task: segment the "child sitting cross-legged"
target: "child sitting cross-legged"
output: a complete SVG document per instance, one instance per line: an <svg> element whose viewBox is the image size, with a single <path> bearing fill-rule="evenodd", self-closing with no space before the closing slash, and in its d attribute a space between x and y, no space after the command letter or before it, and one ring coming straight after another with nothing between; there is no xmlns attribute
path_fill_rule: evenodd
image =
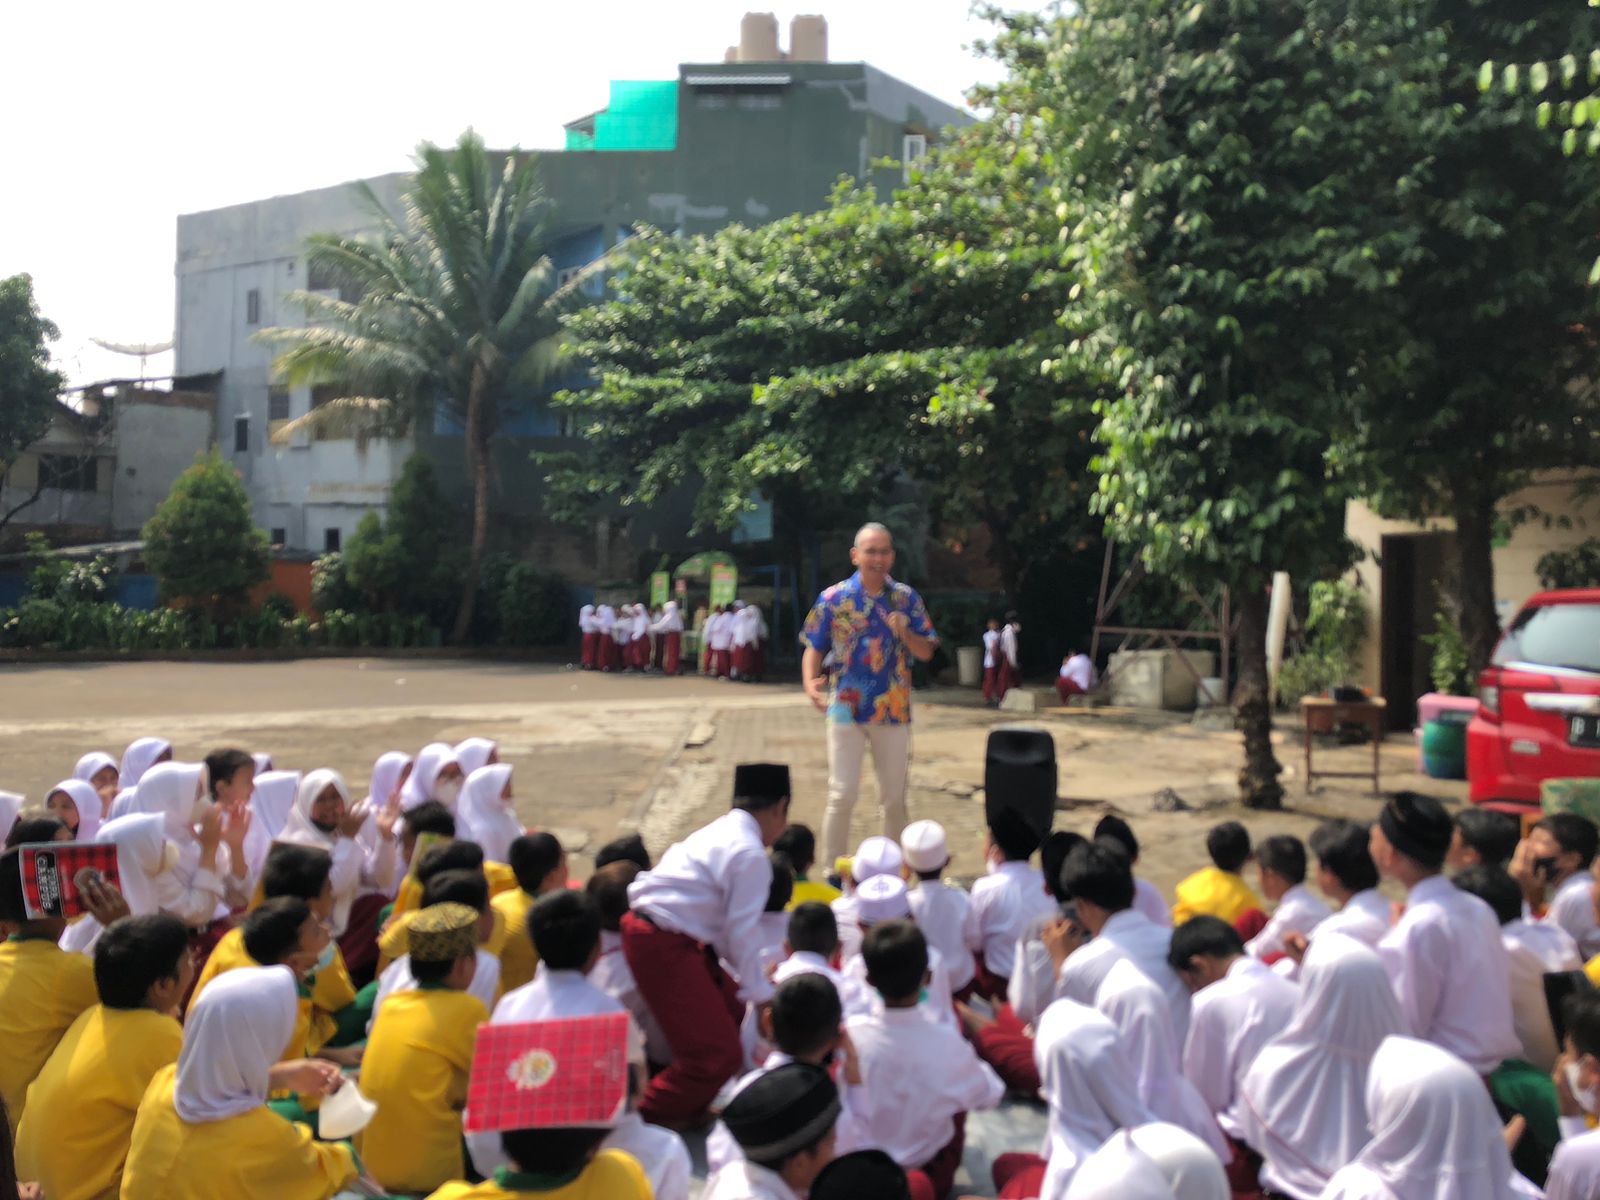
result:
<svg viewBox="0 0 1600 1200"><path fill-rule="evenodd" d="M834 1159L835 1127L841 1107L837 1089L825 1070L812 1064L794 1062L779 1067L750 1083L723 1109L723 1120L743 1152L743 1158L724 1165L709 1178L703 1200L787 1200L806 1195L820 1171Z"/></svg>

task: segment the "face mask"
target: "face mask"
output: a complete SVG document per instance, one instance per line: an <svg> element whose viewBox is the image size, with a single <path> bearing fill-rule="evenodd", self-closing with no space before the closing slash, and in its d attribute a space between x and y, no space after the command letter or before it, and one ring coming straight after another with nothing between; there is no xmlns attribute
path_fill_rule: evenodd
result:
<svg viewBox="0 0 1600 1200"><path fill-rule="evenodd" d="M458 800L461 789L461 780L452 779L436 783L434 790L436 800L447 808L454 809Z"/></svg>
<svg viewBox="0 0 1600 1200"><path fill-rule="evenodd" d="M196 799L191 811L189 823L198 827L214 804L209 795L202 795Z"/></svg>
<svg viewBox="0 0 1600 1200"><path fill-rule="evenodd" d="M163 843L162 859L155 873L159 875L167 873L175 869L181 860L181 852L176 844L169 841Z"/></svg>
<svg viewBox="0 0 1600 1200"><path fill-rule="evenodd" d="M1592 1115L1600 1113L1600 1097L1594 1088L1582 1089L1579 1083L1579 1068L1577 1062L1568 1062L1565 1067L1566 1080L1570 1091L1584 1112Z"/></svg>
<svg viewBox="0 0 1600 1200"><path fill-rule="evenodd" d="M313 970L313 974L318 973L326 969L332 964L336 948L335 944L331 939L319 956Z"/></svg>

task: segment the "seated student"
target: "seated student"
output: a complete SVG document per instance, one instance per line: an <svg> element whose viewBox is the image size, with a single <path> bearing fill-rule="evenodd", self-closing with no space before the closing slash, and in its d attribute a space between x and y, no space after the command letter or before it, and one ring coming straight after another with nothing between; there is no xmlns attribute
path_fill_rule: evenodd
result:
<svg viewBox="0 0 1600 1200"><path fill-rule="evenodd" d="M837 1132L838 1147L848 1151L868 1143L867 1108L859 1062L842 1024L844 1019L838 993L827 980L816 974L805 974L780 983L770 1008L763 1015L763 1034L774 1048L763 1064L736 1082L733 1097L767 1073L791 1062L802 1062L828 1069L836 1058L841 1059L841 1110ZM707 1170L713 1172L744 1155L725 1123L718 1121L706 1141Z"/></svg>
<svg viewBox="0 0 1600 1200"><path fill-rule="evenodd" d="M841 897L841 892L824 881L812 881L809 876L815 864L816 844L814 830L803 824L791 823L772 845L773 852L785 855L795 871L795 881L791 903L791 908L807 902L830 904Z"/></svg>
<svg viewBox="0 0 1600 1200"><path fill-rule="evenodd" d="M1261 894L1276 907L1260 931L1246 942L1246 951L1255 958L1271 961L1288 950L1286 939L1291 934L1306 937L1332 913L1329 906L1304 886L1307 864L1306 846L1297 838L1287 835L1277 835L1265 839L1256 850L1256 863Z"/></svg>
<svg viewBox="0 0 1600 1200"><path fill-rule="evenodd" d="M1586 959L1600 952L1600 927L1596 923L1593 877L1589 874L1600 846L1600 831L1592 821L1573 813L1550 813L1535 823L1513 855L1508 873L1517 881L1530 908L1543 919L1566 930L1578 944Z"/></svg>
<svg viewBox="0 0 1600 1200"><path fill-rule="evenodd" d="M358 1168L348 1144L313 1141L310 1129L284 1119L266 1106L267 1093L275 1087L290 1087L303 1093L330 1093L340 1085L338 1069L330 1063L275 1064L294 1027L296 983L288 967L274 966L234 970L219 979L190 1007L177 1064L159 1069L142 1099L135 1119L120 1195L125 1200L326 1200L358 1177Z"/></svg>
<svg viewBox="0 0 1600 1200"><path fill-rule="evenodd" d="M79 1015L27 1092L27 1108L18 1127L16 1152L21 1177L38 1182L51 1200L88 1200L117 1195L138 1106L155 1072L177 1061L183 1033L173 1014L194 973L185 926L168 915L154 914L120 919L109 926L93 948L93 971L100 1002Z"/></svg>
<svg viewBox="0 0 1600 1200"><path fill-rule="evenodd" d="M0 946L0 1098L9 1113L12 1134L23 1117L27 1090L73 1023L97 1001L93 964L87 956L65 952L57 944L67 924L63 918L27 918L24 902L19 853L12 849L0 857L0 922L8 923L13 931ZM67 830L56 818L25 819L12 830L24 830L18 843L60 840ZM105 910L110 920L127 909Z"/></svg>
<svg viewBox="0 0 1600 1200"><path fill-rule="evenodd" d="M102 797L88 782L76 779L67 779L56 784L46 795L45 808L67 826L74 841L86 842L93 841L102 819Z"/></svg>
<svg viewBox="0 0 1600 1200"><path fill-rule="evenodd" d="M1056 905L1039 870L1031 865L1030 858L1039 848L1046 831L1038 830L1013 808L997 812L985 840L985 857L993 872L973 882L970 901L979 940L976 957L977 992L985 996L1003 1000L1014 968L1017 941L1037 919L1056 913Z"/></svg>
<svg viewBox="0 0 1600 1200"><path fill-rule="evenodd" d="M993 1108L1002 1100L1006 1086L958 1032L939 1022L927 1020L917 1007L929 980L928 949L922 933L910 921L890 921L874 926L864 939L863 953L869 981L882 998L883 1010L847 1021L845 1029L859 1056L863 1084L872 1104L865 1143L885 1150L907 1171L920 1171L930 1179L936 1195L948 1195L964 1144L965 1112Z"/></svg>
<svg viewBox="0 0 1600 1200"><path fill-rule="evenodd" d="M1316 933L1341 933L1374 947L1387 931L1391 922L1392 904L1378 889L1379 875L1371 857L1369 827L1343 819L1323 822L1310 834L1310 846L1317 859L1317 883L1320 890L1338 905L1338 910L1317 925ZM1289 951L1295 952L1292 938Z"/></svg>
<svg viewBox="0 0 1600 1200"><path fill-rule="evenodd" d="M961 994L972 980L976 970L973 948L981 943L981 935L970 897L963 889L943 882L941 877L950 860L944 828L935 821L921 820L908 825L901 835L901 847L906 868L917 875L918 886L910 891L908 897L911 913L933 949L938 951L954 994Z"/></svg>
<svg viewBox="0 0 1600 1200"><path fill-rule="evenodd" d="M1545 1187L1548 1200L1586 1200L1600 1193L1600 1130L1590 1129L1590 1120L1600 1109L1600 992L1577 992L1567 998L1563 1012L1566 1035L1564 1048L1552 1076L1558 1094L1562 1140L1551 1161Z"/></svg>
<svg viewBox="0 0 1600 1200"><path fill-rule="evenodd" d="M1519 824L1516 818L1508 814L1468 805L1453 817L1452 838L1445 863L1452 871L1478 865L1507 867L1521 839Z"/></svg>
<svg viewBox="0 0 1600 1200"><path fill-rule="evenodd" d="M809 1192L809 1200L933 1200L931 1192L914 1196L905 1171L881 1150L863 1150L838 1156L819 1173Z"/></svg>
<svg viewBox="0 0 1600 1200"><path fill-rule="evenodd" d="M389 996L375 1018L361 1072L360 1089L378 1110L357 1141L367 1171L390 1193L426 1193L463 1174L461 1112L464 1107L477 1027L488 1019L488 1010L467 990L477 966L479 911L461 904L443 903L424 908L410 926L409 968L418 987Z"/></svg>
<svg viewBox="0 0 1600 1200"><path fill-rule="evenodd" d="M541 896L567 887L568 878L567 857L558 839L552 834L541 832L518 836L510 843L507 860L518 880L518 887L492 898L491 905L504 921L505 947L501 954L501 986L503 991L515 990L532 980L538 959L527 931L527 910Z"/></svg>
<svg viewBox="0 0 1600 1200"><path fill-rule="evenodd" d="M839 950L837 926L832 910L825 904L813 901L801 904L790 911L786 942L787 955L773 973L773 984L780 986L789 979L808 973L820 975L832 984L840 998L845 1018L872 1012L876 994L857 978L846 975L834 966Z"/></svg>
<svg viewBox="0 0 1600 1200"><path fill-rule="evenodd" d="M898 875L903 868L903 856L898 843L884 836L875 835L864 839L850 860L840 860L848 864L841 878L843 895L831 902L838 929L842 959L848 959L860 952L861 932L857 916L855 893L860 884L877 875L889 874Z"/></svg>
<svg viewBox="0 0 1600 1200"><path fill-rule="evenodd" d="M594 859L595 869L598 870L614 862L623 861L631 862L637 865L641 871L651 870L651 858L641 836L635 833L616 838L602 846L596 853Z"/></svg>
<svg viewBox="0 0 1600 1200"><path fill-rule="evenodd" d="M345 1066L360 1062L359 1050L332 1047L330 1043L355 1039L336 1036L341 1032L357 1037L366 1027L369 1010L357 1004L358 995L336 944L318 942L316 958L297 974L302 975L306 993L300 997L299 1014L293 1042L285 1051L285 1059L322 1055ZM332 860L327 851L302 845L278 844L271 849L262 868L261 888L264 900L295 899L304 902L319 925L326 928L330 920L334 901L331 880ZM266 965L252 957L246 948L243 924L226 933L209 956L193 990L196 997L221 974L239 968Z"/></svg>
<svg viewBox="0 0 1600 1200"><path fill-rule="evenodd" d="M1197 1087L1226 1135L1237 1143L1244 1133L1240 1108L1240 1085L1261 1049L1288 1026L1300 995L1298 988L1246 953L1241 939L1232 926L1216 917L1203 916L1190 919L1173 931L1168 961L1192 993L1190 1028L1182 1050L1182 1073Z"/></svg>
<svg viewBox="0 0 1600 1200"><path fill-rule="evenodd" d="M688 1200L693 1167L691 1157L682 1137L670 1130L645 1122L636 1109L648 1074L635 1063L629 1065L629 1084L628 1107L602 1143L602 1149L622 1152L636 1160L648 1178L654 1200Z"/></svg>
<svg viewBox="0 0 1600 1200"><path fill-rule="evenodd" d="M459 815L463 836L483 847L488 860L504 864L509 863L509 848L512 842L527 831L516 815L512 765L495 762L469 771L459 804Z"/></svg>
<svg viewBox="0 0 1600 1200"><path fill-rule="evenodd" d="M305 774L298 787L295 802L276 841L324 849L332 858L333 907L330 919L334 938L343 938L348 931L353 908L362 890L388 890L398 874L398 855L393 833L400 819L399 802L393 796L374 811L354 802L344 778L334 770L320 769ZM373 831L366 843L361 840L370 825Z"/></svg>
<svg viewBox="0 0 1600 1200"><path fill-rule="evenodd" d="M876 876L860 885L856 893L859 926L864 936L882 923L912 920L908 893L904 883L897 875ZM927 950L929 986L918 1007L927 1019L947 1026L953 1030L959 1029L946 973L938 951L929 946ZM863 954L859 953L842 962L841 973L869 994L874 990L868 978L869 968ZM874 1011L879 1007L875 1000Z"/></svg>
<svg viewBox="0 0 1600 1200"><path fill-rule="evenodd" d="M1171 917L1174 927L1197 915L1212 915L1234 924L1247 913L1264 909L1261 901L1239 874L1252 853L1248 831L1237 821L1228 821L1214 827L1207 833L1206 846L1213 865L1191 874L1177 885Z"/></svg>
<svg viewBox="0 0 1600 1200"><path fill-rule="evenodd" d="M1470 1196L1507 1200L1520 1196L1536 1197L1542 1194L1514 1171L1495 1107L1476 1072L1458 1058L1435 1045L1400 1035L1385 1039L1372 1058L1367 1093L1368 1119L1373 1135L1353 1161L1336 1172L1321 1195L1327 1200L1385 1200L1397 1196Z"/></svg>
<svg viewBox="0 0 1600 1200"><path fill-rule="evenodd" d="M418 908L426 906L423 898L428 882L436 875L446 871L466 871L484 875L491 900L503 889L497 889L488 874L489 867L479 846L472 842L457 840L430 846L419 856L414 869L401 884L395 910L381 931L378 940L380 975L405 949L405 927ZM498 959L504 949L506 930L504 919L491 908L494 929L483 945Z"/></svg>
<svg viewBox="0 0 1600 1200"><path fill-rule="evenodd" d="M629 910L627 889L642 869L632 860L615 860L596 870L584 888L587 894L594 898L600 914L601 925L599 958L588 974L588 981L626 1008L643 1035L647 1061L658 1068L671 1060L671 1048L638 988L622 950L620 927L622 918Z"/></svg>
<svg viewBox="0 0 1600 1200"><path fill-rule="evenodd" d="M479 912L477 965L467 990L487 1009L500 998L500 960L490 947L488 939L494 926L495 912L490 906L487 882L480 871L454 870L431 875L423 892L424 908L444 903L464 905ZM411 972L408 952L396 959L380 977L373 1009L374 1019L388 997L417 987L417 981ZM408 938L410 921L416 918L412 913L406 925Z"/></svg>
<svg viewBox="0 0 1600 1200"><path fill-rule="evenodd" d="M102 799L102 813L107 812L119 789L119 773L116 759L101 751L91 751L81 756L77 761L72 772L73 778L90 784Z"/></svg>
<svg viewBox="0 0 1600 1200"><path fill-rule="evenodd" d="M1045 837L1040 849L1041 870L1055 907L1035 920L1018 940L1013 973L1007 991L1008 1006L1022 1025L1033 1025L1054 997L1056 986L1056 966L1043 940L1044 930L1060 921L1069 898L1062 885L1062 868L1068 855L1076 846L1086 844L1087 839L1075 832L1055 830Z"/></svg>
<svg viewBox="0 0 1600 1200"><path fill-rule="evenodd" d="M1114 814L1106 814L1096 823L1092 840L1110 839L1121 846L1126 853L1131 867L1136 867L1140 857L1140 845L1130 825L1122 818ZM1146 880L1136 876L1134 909L1141 912L1155 924L1171 926L1172 920L1170 908L1158 888Z"/></svg>
<svg viewBox="0 0 1600 1200"><path fill-rule="evenodd" d="M709 1177L702 1200L794 1200L807 1195L818 1174L834 1157L835 1127L840 1111L838 1090L826 1071L817 1066L799 1062L783 1065L761 1076L735 1096L723 1112L723 1120L745 1157L728 1163Z"/></svg>

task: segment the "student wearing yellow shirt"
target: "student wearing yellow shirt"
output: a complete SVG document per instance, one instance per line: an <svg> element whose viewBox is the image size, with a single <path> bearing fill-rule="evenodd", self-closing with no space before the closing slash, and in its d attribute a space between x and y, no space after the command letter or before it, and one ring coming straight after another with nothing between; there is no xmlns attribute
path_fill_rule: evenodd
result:
<svg viewBox="0 0 1600 1200"><path fill-rule="evenodd" d="M295 1024L296 979L287 967L273 966L232 970L215 981L190 1008L177 1064L159 1070L145 1093L136 1116L120 1196L128 1200L327 1200L358 1176L357 1162L348 1144L314 1142L308 1128L283 1119L265 1105L273 1086L287 1086L302 1093L331 1092L341 1083L337 1067L324 1062L277 1063Z"/></svg>
<svg viewBox="0 0 1600 1200"><path fill-rule="evenodd" d="M361 1075L361 1091L378 1106L376 1115L360 1136L359 1146L368 1172L390 1193L425 1193L462 1174L464 1167L461 1116L465 1104L476 1029L490 1016L486 1007L467 991L477 968L479 911L465 905L445 902L421 910L409 925L409 966L417 987L388 995L376 1014Z"/></svg>
<svg viewBox="0 0 1600 1200"><path fill-rule="evenodd" d="M50 1200L116 1200L137 1110L154 1074L178 1060L183 1031L173 1015L195 975L186 926L168 914L150 914L117 920L99 937L93 952L93 972L100 1003L86 1010L69 1029L27 1092L27 1107L16 1136L18 1165L22 1178L39 1183Z"/></svg>
<svg viewBox="0 0 1600 1200"><path fill-rule="evenodd" d="M97 1003L92 962L87 956L63 952L57 944L67 925L63 918L27 919L17 850L10 850L0 860L0 920L15 929L0 946L0 1097L9 1115L10 1133L14 1134L23 1115L26 1092L68 1029L85 1010ZM52 816L19 821L7 839L11 845L71 839L64 824ZM116 899L116 907L105 912L112 920L128 911L113 889L105 889Z"/></svg>
<svg viewBox="0 0 1600 1200"><path fill-rule="evenodd" d="M491 906L504 920L505 940L500 954L501 970L500 986L502 993L514 990L532 981L538 964L538 955L527 929L528 910L537 899L546 894L566 888L569 876L566 855L558 839L547 831L517 837L510 845L508 857L519 884L518 889L493 896Z"/></svg>
<svg viewBox="0 0 1600 1200"><path fill-rule="evenodd" d="M773 852L787 855L794 868L795 880L791 897L787 907L789 911L806 902L819 902L830 905L844 894L825 882L811 881L808 876L815 863L815 835L807 825L791 823L778 837L773 846Z"/></svg>
<svg viewBox="0 0 1600 1200"><path fill-rule="evenodd" d="M516 889L517 884L509 866L485 862L481 847L466 841L454 841L432 846L424 851L414 871L403 881L393 914L379 935L379 976L383 974L394 960L407 952L406 928L418 909L425 906L424 894L429 880L446 871L475 871L485 876L491 897ZM503 951L507 936L504 917L496 914L494 931L483 942L484 947L498 959Z"/></svg>
<svg viewBox="0 0 1600 1200"><path fill-rule="evenodd" d="M1174 927L1195 916L1208 915L1218 917L1231 925L1249 911L1264 912L1264 903L1242 878L1239 873L1252 854L1249 833L1241 823L1229 821L1215 826L1208 832L1206 842L1213 865L1192 874L1177 885L1172 913Z"/></svg>

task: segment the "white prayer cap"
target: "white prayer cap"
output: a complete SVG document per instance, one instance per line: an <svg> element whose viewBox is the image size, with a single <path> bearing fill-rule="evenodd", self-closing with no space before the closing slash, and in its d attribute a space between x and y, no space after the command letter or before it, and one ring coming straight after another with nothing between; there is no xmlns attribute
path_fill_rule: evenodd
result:
<svg viewBox="0 0 1600 1200"><path fill-rule="evenodd" d="M880 874L872 877L858 886L856 893L858 919L862 925L871 925L885 921L908 918L911 912L905 883L895 874Z"/></svg>
<svg viewBox="0 0 1600 1200"><path fill-rule="evenodd" d="M851 874L858 884L878 875L899 873L903 860L899 845L892 839L882 836L870 836L861 843L852 859Z"/></svg>
<svg viewBox="0 0 1600 1200"><path fill-rule="evenodd" d="M906 865L916 872L927 872L941 869L949 860L946 835L942 826L933 820L919 820L906 827L900 839Z"/></svg>

